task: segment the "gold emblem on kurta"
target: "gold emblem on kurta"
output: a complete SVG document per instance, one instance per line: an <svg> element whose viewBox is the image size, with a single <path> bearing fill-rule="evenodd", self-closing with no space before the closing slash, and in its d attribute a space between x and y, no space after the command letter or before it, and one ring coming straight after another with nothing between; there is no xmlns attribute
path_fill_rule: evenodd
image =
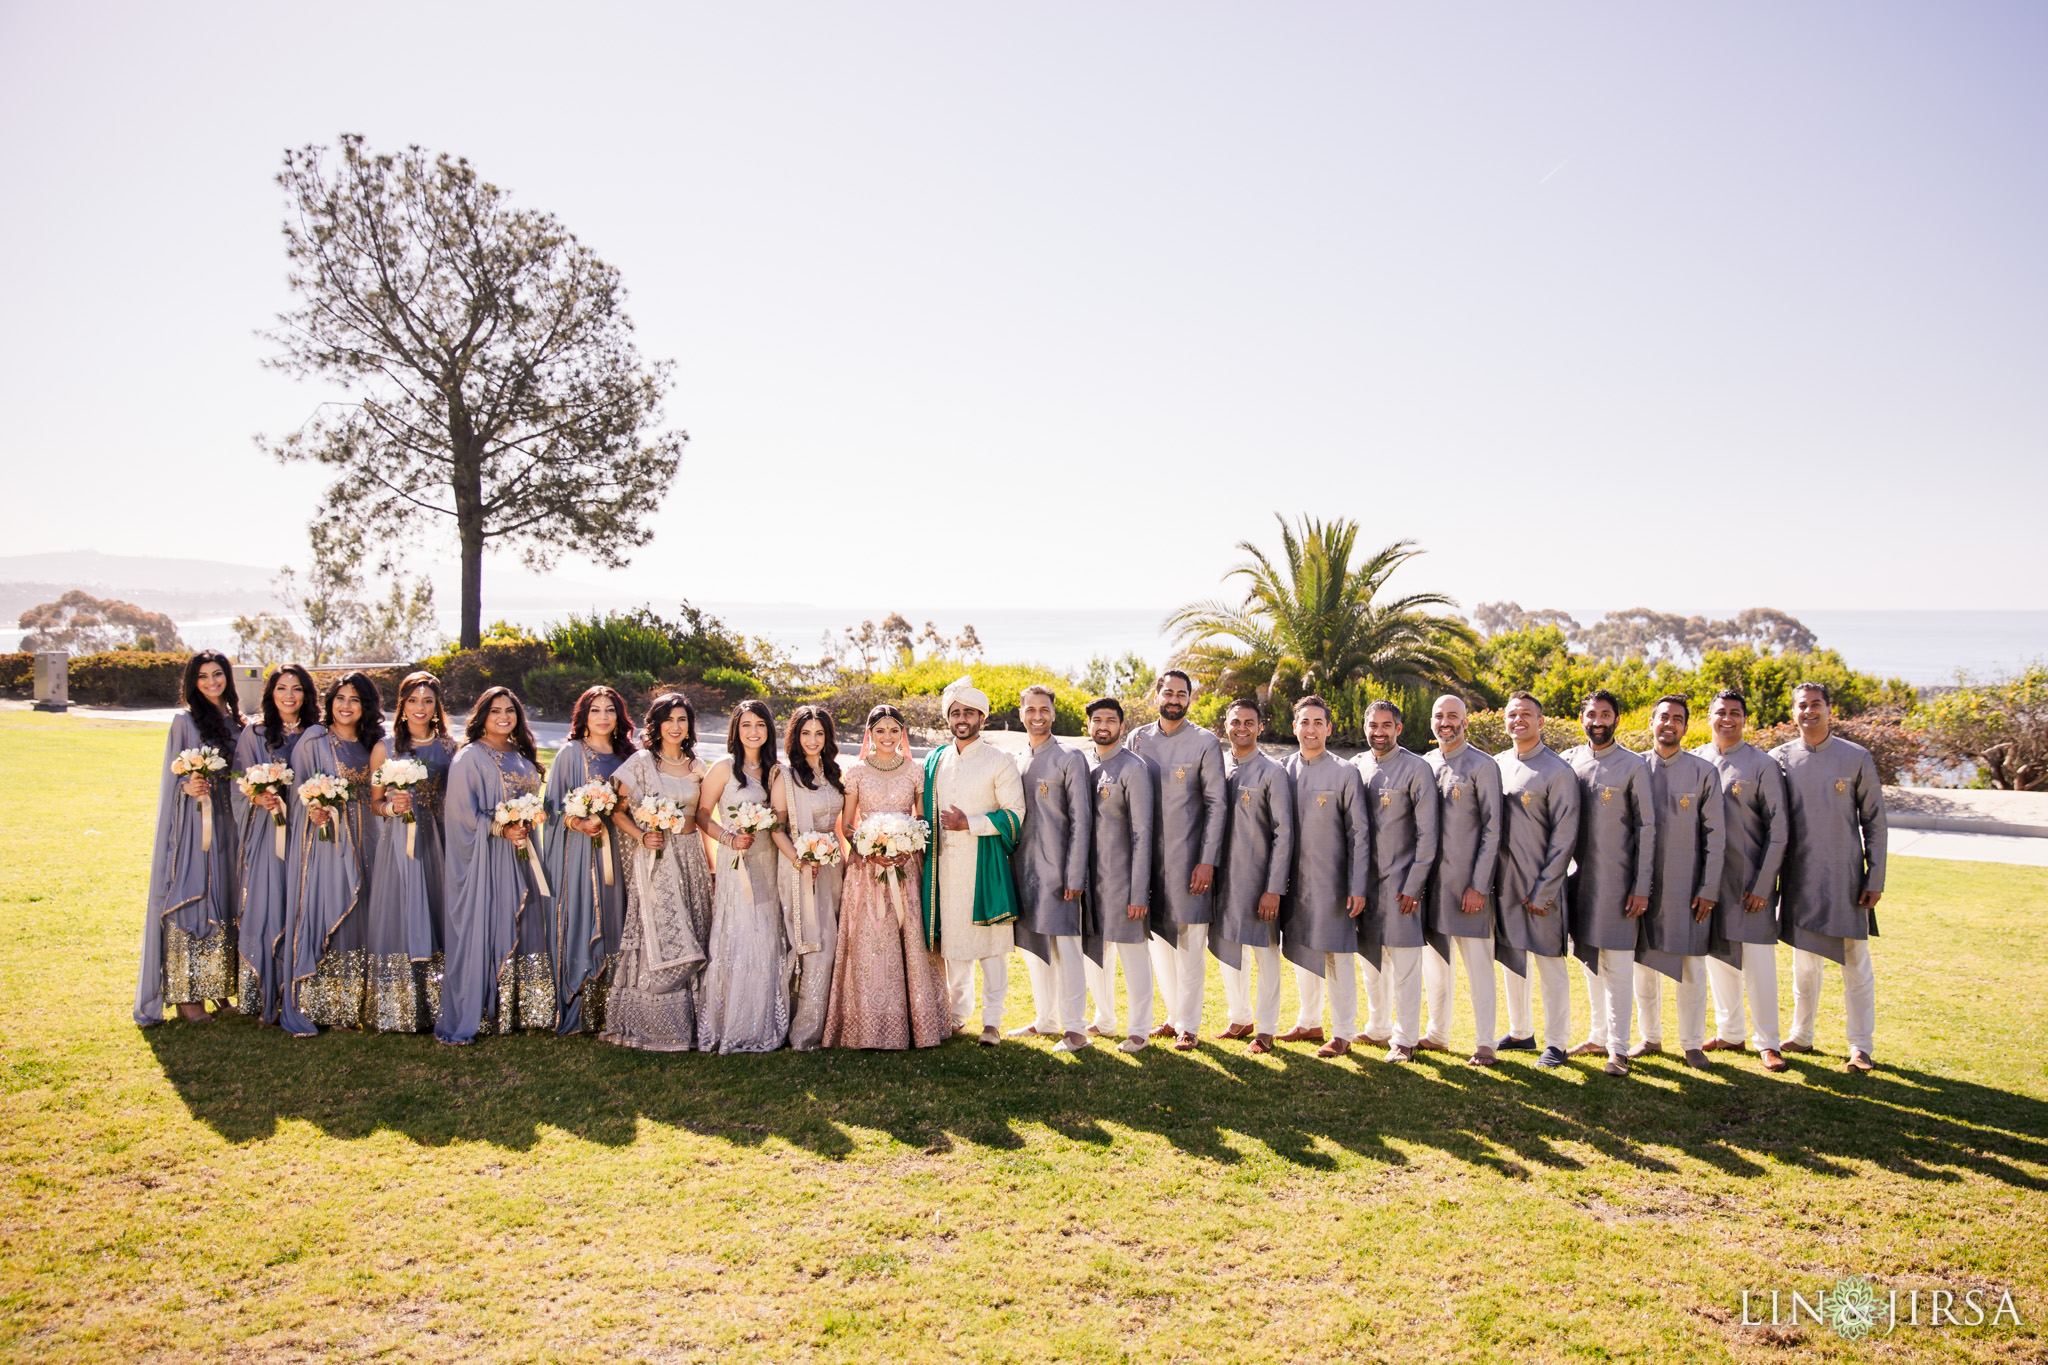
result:
<svg viewBox="0 0 2048 1365"><path fill-rule="evenodd" d="M1175 781L1184 781L1186 770L1186 766L1177 766L1175 772Z"/></svg>
<svg viewBox="0 0 2048 1365"><path fill-rule="evenodd" d="M1846 789L1846 782L1842 779L1837 779L1834 785L1837 793L1843 793Z"/></svg>
<svg viewBox="0 0 2048 1365"><path fill-rule="evenodd" d="M1248 808L1251 802L1252 792L1246 789L1241 796L1241 804Z"/></svg>
<svg viewBox="0 0 2048 1365"><path fill-rule="evenodd" d="M1047 796L1049 792L1049 785L1047 781L1041 780L1038 785L1038 792L1041 797Z"/></svg>
<svg viewBox="0 0 2048 1365"><path fill-rule="evenodd" d="M1742 783L1740 779L1736 779L1730 783L1729 792L1730 795L1739 797L1741 791Z"/></svg>
<svg viewBox="0 0 2048 1365"><path fill-rule="evenodd" d="M1681 795L1677 801L1681 810L1685 810L1689 809L1691 803L1691 799L1690 795Z"/></svg>
<svg viewBox="0 0 2048 1365"><path fill-rule="evenodd" d="M1453 803L1458 800L1460 788L1454 784L1449 791L1449 798Z"/></svg>
<svg viewBox="0 0 2048 1365"><path fill-rule="evenodd" d="M1382 794L1380 801L1381 807L1390 807L1392 803L1391 792Z"/></svg>
<svg viewBox="0 0 2048 1365"><path fill-rule="evenodd" d="M1526 791L1520 794L1521 803L1526 807L1532 803L1533 793Z"/></svg>
<svg viewBox="0 0 2048 1365"><path fill-rule="evenodd" d="M1319 807L1327 806L1329 799L1328 793L1318 794L1316 798L1316 805Z"/></svg>
<svg viewBox="0 0 2048 1365"><path fill-rule="evenodd" d="M1604 805L1610 801L1613 793L1613 788L1609 787L1602 787L1600 797L1601 801Z"/></svg>

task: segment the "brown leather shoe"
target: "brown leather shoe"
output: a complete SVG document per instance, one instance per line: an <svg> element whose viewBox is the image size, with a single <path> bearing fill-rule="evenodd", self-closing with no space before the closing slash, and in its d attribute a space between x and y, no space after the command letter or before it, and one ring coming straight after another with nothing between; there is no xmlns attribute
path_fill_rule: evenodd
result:
<svg viewBox="0 0 2048 1365"><path fill-rule="evenodd" d="M1160 1024L1152 1029L1148 1037L1153 1038L1173 1038L1177 1036L1176 1030L1166 1024Z"/></svg>
<svg viewBox="0 0 2048 1365"><path fill-rule="evenodd" d="M1632 1060L1651 1055L1661 1055L1663 1051L1661 1043L1644 1040L1627 1049L1625 1055Z"/></svg>
<svg viewBox="0 0 2048 1365"><path fill-rule="evenodd" d="M1179 1034L1174 1044L1175 1050L1182 1051L1194 1050L1198 1045L1198 1037L1194 1032Z"/></svg>
<svg viewBox="0 0 2048 1365"><path fill-rule="evenodd" d="M1424 1036L1415 1046L1414 1051L1449 1051L1448 1045L1433 1041Z"/></svg>
<svg viewBox="0 0 2048 1365"><path fill-rule="evenodd" d="M1630 1069L1630 1064L1625 1057L1611 1055L1604 1068L1605 1075L1620 1077L1628 1076Z"/></svg>
<svg viewBox="0 0 2048 1365"><path fill-rule="evenodd" d="M1491 1047L1482 1045L1476 1049L1472 1056L1468 1060L1467 1065L1478 1067L1490 1067L1495 1065L1497 1060L1495 1052Z"/></svg>
<svg viewBox="0 0 2048 1365"><path fill-rule="evenodd" d="M1577 1045L1567 1050L1567 1056L1606 1055L1608 1050L1605 1046L1588 1040Z"/></svg>
<svg viewBox="0 0 2048 1365"><path fill-rule="evenodd" d="M1105 1036L1104 1032L1097 1026L1091 1023L1084 1030L1085 1035L1090 1038L1097 1038Z"/></svg>
<svg viewBox="0 0 2048 1365"><path fill-rule="evenodd" d="M1415 1053L1415 1049L1406 1045L1391 1044L1384 1059L1390 1063L1405 1063L1413 1060Z"/></svg>
<svg viewBox="0 0 2048 1365"><path fill-rule="evenodd" d="M1777 1050L1763 1049L1760 1054L1762 1065L1767 1071L1780 1072L1786 1070L1788 1065Z"/></svg>
<svg viewBox="0 0 2048 1365"><path fill-rule="evenodd" d="M1231 1040L1251 1036L1255 1028L1254 1024L1233 1024L1212 1037L1218 1040Z"/></svg>
<svg viewBox="0 0 2048 1365"><path fill-rule="evenodd" d="M1318 1049L1316 1055L1325 1058L1333 1058L1347 1054L1352 1049L1352 1043L1342 1038L1335 1038L1328 1042Z"/></svg>
<svg viewBox="0 0 2048 1365"><path fill-rule="evenodd" d="M1354 1044L1365 1045L1376 1047L1384 1047L1390 1045L1391 1037L1380 1037L1376 1038L1367 1033L1362 1032L1353 1036L1351 1040Z"/></svg>
<svg viewBox="0 0 2048 1365"><path fill-rule="evenodd" d="M983 1027L979 1034L977 1040L981 1045L991 1047L999 1045L1001 1038L1001 1031L993 1025Z"/></svg>
<svg viewBox="0 0 2048 1365"><path fill-rule="evenodd" d="M1319 1027L1297 1026L1277 1036L1276 1041L1285 1042L1312 1042L1321 1043L1324 1039L1323 1030Z"/></svg>
<svg viewBox="0 0 2048 1365"><path fill-rule="evenodd" d="M1700 1070L1709 1070L1712 1066L1712 1061L1703 1049L1689 1049L1684 1054L1684 1061L1689 1068Z"/></svg>
<svg viewBox="0 0 2048 1365"><path fill-rule="evenodd" d="M1874 1061L1868 1054L1858 1049L1851 1051L1850 1055L1844 1066L1844 1071L1864 1073L1874 1070Z"/></svg>
<svg viewBox="0 0 2048 1365"><path fill-rule="evenodd" d="M1724 1051L1746 1052L1746 1044L1740 1041L1730 1042L1717 1037L1709 1038L1703 1045L1705 1052Z"/></svg>
<svg viewBox="0 0 2048 1365"><path fill-rule="evenodd" d="M1819 1050L1810 1043L1803 1043L1794 1040L1784 1042L1779 1050L1784 1053L1801 1054L1814 1054Z"/></svg>
<svg viewBox="0 0 2048 1365"><path fill-rule="evenodd" d="M1274 1047L1274 1040L1272 1035L1266 1034L1257 1034L1248 1045L1246 1050L1249 1055L1262 1055L1272 1052Z"/></svg>

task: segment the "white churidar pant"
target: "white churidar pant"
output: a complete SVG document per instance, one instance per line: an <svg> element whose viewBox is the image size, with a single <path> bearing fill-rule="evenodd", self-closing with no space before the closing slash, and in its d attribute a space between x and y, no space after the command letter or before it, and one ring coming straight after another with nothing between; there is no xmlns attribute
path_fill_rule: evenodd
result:
<svg viewBox="0 0 2048 1365"><path fill-rule="evenodd" d="M1178 1033L1199 1035L1204 1001L1209 925L1204 924L1172 925L1175 936L1171 942L1154 933L1146 939L1154 974L1166 1006L1166 1022Z"/></svg>
<svg viewBox="0 0 2048 1365"><path fill-rule="evenodd" d="M1295 975L1300 1002L1297 1021L1300 1027L1312 1029L1321 1027L1326 990L1328 999L1332 1025L1331 1038L1353 1039L1357 1031L1358 986L1357 965L1358 955L1350 953L1324 953L1324 974L1320 976L1296 966Z"/></svg>
<svg viewBox="0 0 2048 1365"><path fill-rule="evenodd" d="M1844 961L1840 969L1843 981L1846 1042L1850 1048L1872 1055L1875 1023L1874 971L1867 939L1843 939ZM1822 955L1795 948L1793 966L1794 1002L1791 1040L1806 1046L1812 1046L1825 965L1831 960Z"/></svg>
<svg viewBox="0 0 2048 1365"><path fill-rule="evenodd" d="M1634 997L1634 951L1600 949L1598 953L1598 969L1583 966L1589 1000L1590 1029L1589 1041L1606 1049L1611 1057L1624 1055L1629 1047Z"/></svg>
<svg viewBox="0 0 2048 1365"><path fill-rule="evenodd" d="M1086 983L1082 968L1085 961L1080 936L1052 936L1049 941L1054 960L1048 963L1030 952L1022 952L1029 977L1035 1011L1034 1026L1040 1034L1080 1032L1086 1027Z"/></svg>
<svg viewBox="0 0 2048 1365"><path fill-rule="evenodd" d="M1705 1041L1707 984L1704 957L1689 956L1682 959L1682 975L1677 983L1676 996L1678 1046L1681 1051L1699 1050ZM1634 969L1634 989L1639 1031L1644 1042L1662 1045L1662 1007L1664 974L1639 962Z"/></svg>
<svg viewBox="0 0 2048 1365"><path fill-rule="evenodd" d="M944 959L950 1005L956 1028L968 1026L973 1016L975 971L978 962L982 983L982 1020L984 1027L1001 1027L1008 982L1006 953L974 960Z"/></svg>
<svg viewBox="0 0 2048 1365"><path fill-rule="evenodd" d="M1104 1035L1117 1036L1114 995L1117 963L1121 961L1129 1023L1125 1036L1147 1037L1153 1027L1154 1009L1153 970L1146 944L1135 943L1104 943L1104 964L1099 967L1084 956L1084 975L1088 991L1094 997L1094 1026Z"/></svg>
<svg viewBox="0 0 2048 1365"><path fill-rule="evenodd" d="M1717 1036L1725 1043L1738 1044L1744 1042L1744 1004L1746 995L1751 1025L1749 1036L1755 1050L1780 1050L1781 1040L1776 954L1772 944L1743 944L1742 949L1743 963L1739 969L1713 956L1706 961L1708 979L1714 1003Z"/></svg>
<svg viewBox="0 0 2048 1365"><path fill-rule="evenodd" d="M1455 1011L1455 985L1458 962L1463 964L1474 1017L1477 1045L1492 1048L1496 1040L1496 990L1493 942L1488 938L1452 937L1448 939L1456 960L1447 963L1432 950L1427 950L1423 962L1424 989L1427 1002L1426 1040L1441 1046L1449 1047L1451 1022Z"/></svg>
<svg viewBox="0 0 2048 1365"><path fill-rule="evenodd" d="M1281 998L1282 955L1279 946L1239 946L1246 960L1245 968L1233 968L1219 961L1219 968L1228 1005L1230 1025L1252 1024L1257 1034L1270 1035L1277 1033ZM1256 1005L1250 983L1251 965L1255 961L1257 968Z"/></svg>
<svg viewBox="0 0 2048 1365"><path fill-rule="evenodd" d="M1564 1050L1570 1047L1571 1010L1567 959L1563 956L1547 956L1529 952L1526 957L1540 983L1544 1016L1543 1047ZM1531 1006L1531 984L1529 976L1504 969L1509 1034L1516 1038L1533 1038L1535 1028Z"/></svg>

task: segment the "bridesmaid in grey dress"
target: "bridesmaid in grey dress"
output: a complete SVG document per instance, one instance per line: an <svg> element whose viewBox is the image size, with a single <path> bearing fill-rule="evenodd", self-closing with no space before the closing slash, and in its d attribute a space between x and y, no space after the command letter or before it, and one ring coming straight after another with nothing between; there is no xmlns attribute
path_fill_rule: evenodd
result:
<svg viewBox="0 0 2048 1365"><path fill-rule="evenodd" d="M295 800L288 857L287 922L283 951L287 975L279 1022L293 1037L314 1037L321 1025L353 1030L361 1027L367 995L364 909L379 831L368 811L370 751L384 736L380 702L372 680L358 670L328 685L321 724L309 727L295 752L294 777L300 789L315 772L347 779L350 797L342 807L312 809Z"/></svg>
<svg viewBox="0 0 2048 1365"><path fill-rule="evenodd" d="M443 879L442 811L448 773L455 753L438 679L430 671L409 673L400 684L395 732L371 752L372 775L389 759L411 759L427 766L429 780L409 789L371 787L370 808L382 827L370 884L365 928L368 979L365 1023L370 1032L430 1033L438 1011L442 975Z"/></svg>
<svg viewBox="0 0 2048 1365"><path fill-rule="evenodd" d="M704 967L712 917L712 875L695 819L706 766L696 757L694 708L678 693L656 698L645 715L643 729L648 747L635 751L614 774L621 799L613 814L616 842L630 853L625 879L626 897L618 954L610 975L600 1039L613 1044L652 1051L689 1051L695 1047L697 990ZM667 797L680 806L692 823L668 833L642 828L633 813L634 804L652 797Z"/></svg>
<svg viewBox="0 0 2048 1365"><path fill-rule="evenodd" d="M832 717L824 707L808 704L797 708L787 727L785 749L788 762L780 788L786 803L775 807L782 827L771 836L783 860L779 870L785 934L794 956L796 977L791 1010L790 1043L795 1050L812 1050L822 1046L836 946L843 863L825 867L796 863L793 835L811 830L831 834L844 854L844 833L840 820L845 802Z"/></svg>
<svg viewBox="0 0 2048 1365"><path fill-rule="evenodd" d="M549 814L544 859L551 891L553 960L559 1006L557 1032L564 1035L602 1031L606 982L619 950L627 882L619 838L606 836L606 826L595 817L570 817L563 808L573 791L594 782L610 782L634 750L632 725L620 693L602 683L583 692L572 707L570 738L550 765L545 797Z"/></svg>
<svg viewBox="0 0 2048 1365"><path fill-rule="evenodd" d="M720 1052L766 1052L780 1048L788 1037L790 1013L789 985L794 963L781 918L776 873L779 856L772 838L728 830L740 806L747 804L785 805L781 767L774 762L772 715L764 703L750 698L736 706L728 731L729 756L712 766L699 797L699 823L717 844L712 932L708 965L698 1003L697 1049Z"/></svg>
<svg viewBox="0 0 2048 1365"><path fill-rule="evenodd" d="M289 811L287 794L265 793L251 800L237 790L232 794L241 836L239 939L239 1008L265 1026L277 1024L283 979L282 944L285 930ZM316 709L318 692L310 673L300 664L288 663L273 671L265 685L259 719L243 730L234 755L234 769L240 773L262 763L292 764L297 745ZM288 824L282 831L275 821L282 813Z"/></svg>

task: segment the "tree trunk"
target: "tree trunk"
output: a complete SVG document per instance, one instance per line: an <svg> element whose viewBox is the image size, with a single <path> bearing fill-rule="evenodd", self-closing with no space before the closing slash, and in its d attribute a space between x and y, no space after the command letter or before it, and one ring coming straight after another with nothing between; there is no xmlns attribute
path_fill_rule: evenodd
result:
<svg viewBox="0 0 2048 1365"><path fill-rule="evenodd" d="M474 434L469 431L466 414L458 408L451 413L450 422L454 455L451 481L457 519L461 559L460 646L464 649L477 649L481 638L481 568L484 544L484 511L481 498L481 460Z"/></svg>

